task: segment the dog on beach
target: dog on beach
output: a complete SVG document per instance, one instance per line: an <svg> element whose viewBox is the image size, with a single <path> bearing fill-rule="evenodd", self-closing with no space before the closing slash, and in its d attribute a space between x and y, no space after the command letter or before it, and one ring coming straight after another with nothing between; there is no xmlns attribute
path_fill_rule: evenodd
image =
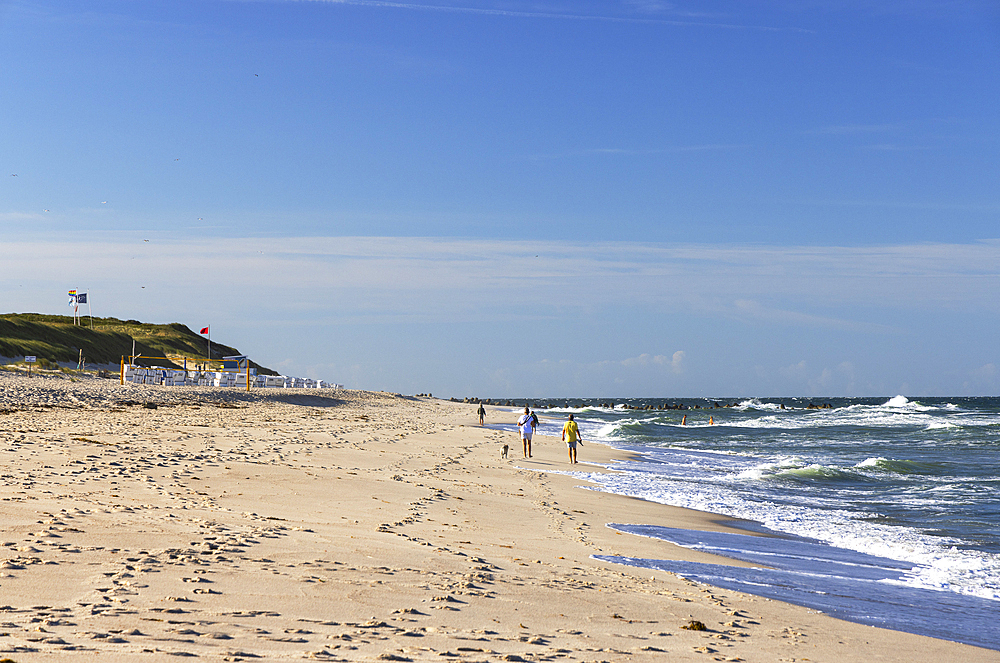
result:
<svg viewBox="0 0 1000 663"><path fill-rule="evenodd" d="M501 455L501 459L505 459L508 457L509 445L505 443L502 447Z"/></svg>

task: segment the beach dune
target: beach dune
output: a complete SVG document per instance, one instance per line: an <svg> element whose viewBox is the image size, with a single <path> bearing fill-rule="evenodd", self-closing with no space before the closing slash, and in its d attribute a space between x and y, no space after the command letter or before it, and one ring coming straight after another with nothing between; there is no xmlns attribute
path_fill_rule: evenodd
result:
<svg viewBox="0 0 1000 663"><path fill-rule="evenodd" d="M557 438L535 438L534 459L500 459L501 444L515 445L515 434L476 426L475 406L371 392L260 391L120 385L114 380L0 376L0 653L16 661L92 660L173 661L182 656L212 660L441 661L999 661L999 652L839 621L806 609L689 582L674 575L604 563L591 557L598 554L739 564L658 541L616 532L605 524L632 522L745 533L723 517L587 490L585 481L570 475L564 447ZM617 451L587 442L575 470L606 471L586 463L612 463ZM707 630L685 629L694 620Z"/></svg>

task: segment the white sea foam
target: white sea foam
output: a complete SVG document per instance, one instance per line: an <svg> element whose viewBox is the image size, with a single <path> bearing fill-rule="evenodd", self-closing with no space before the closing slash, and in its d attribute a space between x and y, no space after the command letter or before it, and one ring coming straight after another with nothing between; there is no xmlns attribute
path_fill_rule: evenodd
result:
<svg viewBox="0 0 1000 663"><path fill-rule="evenodd" d="M754 398L745 400L737 404L737 406L733 409L742 410L740 411L753 410L778 411L782 409L780 404L766 402L762 402L758 399Z"/></svg>
<svg viewBox="0 0 1000 663"><path fill-rule="evenodd" d="M926 411L936 409L932 406L927 406L914 401L912 401L901 395L897 395L886 402L882 407L886 407L895 409L899 409L909 411Z"/></svg>
<svg viewBox="0 0 1000 663"><path fill-rule="evenodd" d="M551 413L565 414L574 413L572 414L597 413L610 413L614 411L610 408L589 405L578 407L548 407L543 410L537 410L538 416L544 416Z"/></svg>
<svg viewBox="0 0 1000 663"><path fill-rule="evenodd" d="M947 421L933 421L928 423L925 430L932 430L953 429L960 428L957 424Z"/></svg>
<svg viewBox="0 0 1000 663"><path fill-rule="evenodd" d="M957 425L943 417L926 412L933 408L889 408L882 406L853 405L848 407L830 410L818 410L807 413L797 412L795 416L781 415L769 415L725 423L728 427L797 430L830 427L857 426L884 428L912 427L930 430ZM962 421L962 425L994 425L999 422L994 418L982 417L972 417Z"/></svg>
<svg viewBox="0 0 1000 663"><path fill-rule="evenodd" d="M913 528L886 525L859 520L852 511L779 503L765 499L745 499L724 485L668 478L659 473L626 471L613 474L580 474L600 487L595 489L642 498L655 502L710 512L758 522L771 529L820 540L834 546L914 563L918 568L905 580L910 586L947 590L1000 601L1000 556L958 548L959 540L928 536ZM778 464L748 468L733 476L738 481L743 481L779 468L794 466L794 459L788 458ZM629 469L627 464L619 464L617 470Z"/></svg>
<svg viewBox="0 0 1000 663"><path fill-rule="evenodd" d="M996 601L973 596L912 586L904 577L913 570L907 562L869 555L804 539L759 537L743 534L704 532L645 525L612 524L612 529L671 542L677 545L750 562L750 569L724 565L597 555L598 559L644 568L672 572L693 580L813 608L842 619L1000 650L1000 633L994 628L997 607Z"/></svg>
<svg viewBox="0 0 1000 663"><path fill-rule="evenodd" d="M1000 599L1000 560L993 556L985 560L982 554L953 548L943 549L938 545L929 545L918 532L905 528L880 526L856 521L849 512L818 512L784 505L754 503L725 506L726 500L704 496L693 495L686 499L676 496L666 503L718 512L727 511L726 515L758 521L770 528L817 539L836 546L915 563L919 566L907 580L912 586L955 591L992 599ZM653 494L645 494L646 499L652 498Z"/></svg>

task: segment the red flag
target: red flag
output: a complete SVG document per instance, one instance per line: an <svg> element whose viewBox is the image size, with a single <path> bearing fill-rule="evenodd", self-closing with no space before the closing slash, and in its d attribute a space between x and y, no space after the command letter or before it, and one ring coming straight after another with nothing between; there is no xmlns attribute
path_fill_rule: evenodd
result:
<svg viewBox="0 0 1000 663"><path fill-rule="evenodd" d="M204 327L206 328L201 329L200 334L205 335L209 333L209 327Z"/></svg>

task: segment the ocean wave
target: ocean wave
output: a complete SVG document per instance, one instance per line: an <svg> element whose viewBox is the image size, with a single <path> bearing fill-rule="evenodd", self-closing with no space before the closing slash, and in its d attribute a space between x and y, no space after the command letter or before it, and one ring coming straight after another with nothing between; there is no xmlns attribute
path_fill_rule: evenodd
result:
<svg viewBox="0 0 1000 663"><path fill-rule="evenodd" d="M579 420L582 430L585 424L594 431L590 435L601 439L623 441L641 437L662 436L665 428L682 428L681 420L674 415L653 415L645 414L640 418L625 418L610 422L595 419L591 421ZM710 425L708 421L696 421L683 425L684 428L696 428Z"/></svg>
<svg viewBox="0 0 1000 663"><path fill-rule="evenodd" d="M590 433L589 437L607 441L625 441L623 433L628 427L627 422L614 422L604 423L596 427L596 431Z"/></svg>
<svg viewBox="0 0 1000 663"><path fill-rule="evenodd" d="M882 457L871 457L849 467L808 462L798 458L787 458L774 462L760 464L737 473L737 479L766 480L823 481L828 482L844 481L869 483L873 481L880 481L886 475L918 475L934 481L943 467L940 463L899 460ZM952 480L942 476L942 480Z"/></svg>
<svg viewBox="0 0 1000 663"><path fill-rule="evenodd" d="M864 473L856 471L852 468L845 468L804 461L798 458L786 458L772 463L766 463L742 470L737 475L737 479L764 480L788 480L804 482L827 481L870 481L872 477Z"/></svg>
<svg viewBox="0 0 1000 663"><path fill-rule="evenodd" d="M869 471L875 470L904 475L933 475L938 473L942 467L941 463L922 462L907 460L890 459L883 457L873 457L864 460L853 467Z"/></svg>

